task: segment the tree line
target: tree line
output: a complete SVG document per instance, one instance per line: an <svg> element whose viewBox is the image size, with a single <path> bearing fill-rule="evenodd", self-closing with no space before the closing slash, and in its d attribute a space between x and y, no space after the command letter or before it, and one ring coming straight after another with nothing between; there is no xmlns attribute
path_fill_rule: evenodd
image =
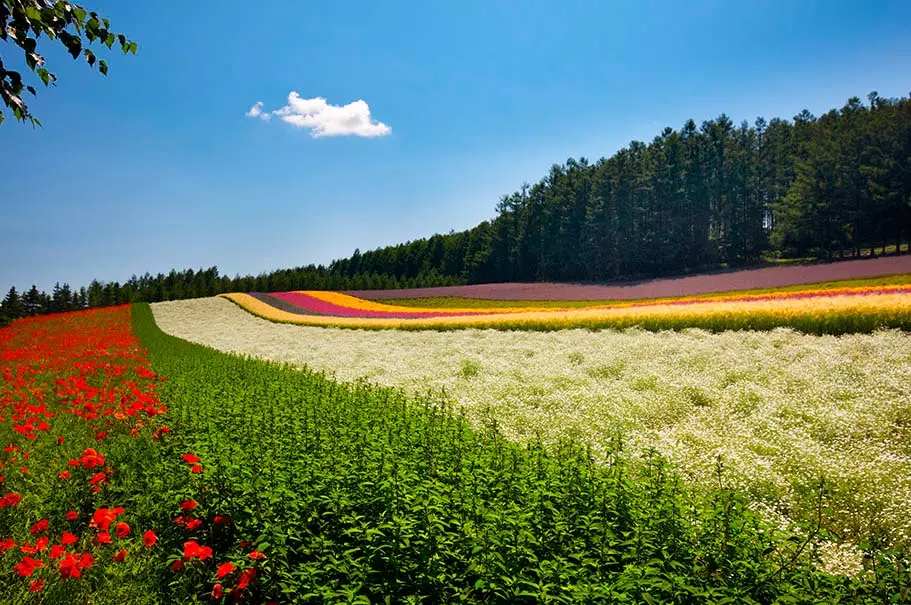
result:
<svg viewBox="0 0 911 605"><path fill-rule="evenodd" d="M154 302L242 291L385 289L506 281L601 281L658 276L702 269L753 264L764 258L831 258L911 250L911 98L885 99L874 92L868 95L866 105L857 97L817 118L805 109L791 120L776 118L735 125L726 114L698 125L689 119L680 130L666 128L649 143L634 141L610 157L591 163L584 158L553 166L544 178L500 199L495 217L470 229L380 248L329 263L230 278L219 274L217 267L134 276L125 283L96 281L77 290L59 283L49 295L34 287L21 294L13 287L0 304L0 322L31 315L141 301Z"/></svg>

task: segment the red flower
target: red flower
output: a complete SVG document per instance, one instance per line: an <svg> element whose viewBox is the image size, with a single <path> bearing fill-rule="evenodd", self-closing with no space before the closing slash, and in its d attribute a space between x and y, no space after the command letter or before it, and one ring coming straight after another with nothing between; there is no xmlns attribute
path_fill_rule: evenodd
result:
<svg viewBox="0 0 911 605"><path fill-rule="evenodd" d="M24 556L22 561L14 566L14 571L19 575L25 577L31 576L35 569L42 568L44 567L44 563L28 556Z"/></svg>
<svg viewBox="0 0 911 605"><path fill-rule="evenodd" d="M9 538L0 541L0 554L15 547L15 543L13 539Z"/></svg>
<svg viewBox="0 0 911 605"><path fill-rule="evenodd" d="M144 532L143 536L143 540L144 544L147 548L151 548L157 541L157 536L155 532L151 529Z"/></svg>
<svg viewBox="0 0 911 605"><path fill-rule="evenodd" d="M187 500L181 503L181 508L185 511L193 510L193 509L197 508L198 504L193 500Z"/></svg>
<svg viewBox="0 0 911 605"><path fill-rule="evenodd" d="M213 520L214 524L218 525L222 525L226 526L231 524L230 519L224 516L220 515L216 515Z"/></svg>
<svg viewBox="0 0 911 605"><path fill-rule="evenodd" d="M46 531L48 528L48 519L42 519L31 526L30 532L33 536L42 531Z"/></svg>
<svg viewBox="0 0 911 605"><path fill-rule="evenodd" d="M105 461L104 456L99 453L93 448L86 448L84 451L82 456L79 461L83 466L85 468L89 469L104 466Z"/></svg>
<svg viewBox="0 0 911 605"><path fill-rule="evenodd" d="M61 544L68 545L76 543L78 540L77 536L69 532L63 532L61 539Z"/></svg>
<svg viewBox="0 0 911 605"><path fill-rule="evenodd" d="M124 512L125 509L121 507L117 507L112 509L104 508L100 508L93 512L93 520L89 523L91 527L95 527L103 531L107 531L111 523L115 521L118 515Z"/></svg>
<svg viewBox="0 0 911 605"><path fill-rule="evenodd" d="M127 553L125 549L121 549L119 552L114 555L113 560L118 563L123 561L126 557Z"/></svg>
<svg viewBox="0 0 911 605"><path fill-rule="evenodd" d="M214 599L221 599L223 595L223 588L220 583L216 583L213 587L211 594Z"/></svg>
<svg viewBox="0 0 911 605"><path fill-rule="evenodd" d="M254 560L263 560L267 557L261 552L257 549L248 554L248 557Z"/></svg>
<svg viewBox="0 0 911 605"><path fill-rule="evenodd" d="M61 578L77 578L81 577L83 569L87 570L90 569L94 562L94 558L88 552L81 555L75 555L69 552L59 563L59 567Z"/></svg>
<svg viewBox="0 0 911 605"><path fill-rule="evenodd" d="M63 444L65 439L64 440L64 436L58 436L57 439L57 444L58 446Z"/></svg>
<svg viewBox="0 0 911 605"><path fill-rule="evenodd" d="M189 464L195 464L200 463L201 459L195 455L190 453L187 453L182 456L185 462Z"/></svg>
<svg viewBox="0 0 911 605"><path fill-rule="evenodd" d="M53 560L59 559L65 552L65 548L61 545L54 544L50 549L49 558Z"/></svg>
<svg viewBox="0 0 911 605"><path fill-rule="evenodd" d="M99 545L112 543L111 535L107 532L100 532L97 536L97 542Z"/></svg>
<svg viewBox="0 0 911 605"><path fill-rule="evenodd" d="M170 566L173 571L179 571L183 569L184 568L184 564L182 560L176 560Z"/></svg>
<svg viewBox="0 0 911 605"><path fill-rule="evenodd" d="M21 545L20 548L21 552L28 554L36 554L39 549L31 545L31 543L27 542Z"/></svg>
<svg viewBox="0 0 911 605"><path fill-rule="evenodd" d="M195 474L199 474L203 471L203 467L200 465L195 465L191 467L191 472Z"/></svg>
<svg viewBox="0 0 911 605"><path fill-rule="evenodd" d="M198 558L201 562L212 556L212 549L207 546L201 546L195 541L187 541L184 545L184 559L187 560L193 558Z"/></svg>
<svg viewBox="0 0 911 605"><path fill-rule="evenodd" d="M78 514L75 510L71 510L67 512L65 516L67 520L72 521L77 519L78 518Z"/></svg>
<svg viewBox="0 0 911 605"><path fill-rule="evenodd" d="M180 515L174 519L174 523L190 531L193 531L201 527L203 523L202 520L188 515Z"/></svg>
<svg viewBox="0 0 911 605"><path fill-rule="evenodd" d="M115 527L115 533L118 538L125 538L130 532L130 527L127 523L123 522L118 522Z"/></svg>
<svg viewBox="0 0 911 605"><path fill-rule="evenodd" d="M18 504L21 500L20 494L15 493L7 493L2 500L2 503L0 503L0 508L8 506L14 506Z"/></svg>
<svg viewBox="0 0 911 605"><path fill-rule="evenodd" d="M32 581L29 588L29 592L32 593L40 592L43 588L45 583L45 579L38 579L33 581Z"/></svg>
<svg viewBox="0 0 911 605"><path fill-rule="evenodd" d="M89 480L89 484L95 486L102 482L106 482L107 478L106 473L102 472L98 472Z"/></svg>
<svg viewBox="0 0 911 605"><path fill-rule="evenodd" d="M256 570L252 568L244 571L240 574L236 588L241 591L245 590L249 585L256 577Z"/></svg>
<svg viewBox="0 0 911 605"><path fill-rule="evenodd" d="M62 480L66 480L70 478L71 475L69 470L64 470L58 474L58 478Z"/></svg>
<svg viewBox="0 0 911 605"><path fill-rule="evenodd" d="M36 549L39 551L46 551L50 540L47 536L42 536L37 538L36 543Z"/></svg>
<svg viewBox="0 0 911 605"><path fill-rule="evenodd" d="M234 565L229 562L227 562L220 565L217 569L217 578L221 579L230 574L236 569Z"/></svg>

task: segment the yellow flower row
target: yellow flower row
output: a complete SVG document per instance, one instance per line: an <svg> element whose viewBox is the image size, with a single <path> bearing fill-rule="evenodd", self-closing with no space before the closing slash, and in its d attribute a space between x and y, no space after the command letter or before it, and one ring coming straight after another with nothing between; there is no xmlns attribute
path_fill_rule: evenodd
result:
<svg viewBox="0 0 911 605"><path fill-rule="evenodd" d="M748 301L714 301L691 305L659 304L654 305L562 310L540 310L447 317L432 317L415 319L339 317L295 314L278 309L247 294L233 293L222 295L253 314L272 321L305 325L371 329L429 329L440 330L470 328L550 330L572 328L621 328L637 326L652 330L679 329L694 327L717 331L732 329L772 329L778 327L789 327L811 333L829 333L868 332L881 328L897 328L911 330L911 295L896 293L790 299L768 299Z"/></svg>

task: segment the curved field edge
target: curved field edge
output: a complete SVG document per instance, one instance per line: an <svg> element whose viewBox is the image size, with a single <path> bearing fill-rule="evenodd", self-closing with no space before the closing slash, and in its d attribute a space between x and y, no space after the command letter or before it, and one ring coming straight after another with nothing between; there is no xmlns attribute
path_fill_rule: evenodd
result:
<svg viewBox="0 0 911 605"><path fill-rule="evenodd" d="M681 297L671 297L605 300L520 300L473 298L454 296L418 297L411 298L379 299L367 299L376 302L391 300L397 306L441 309L452 308L521 308L525 307L548 308L581 308L595 306L625 305L639 303L656 303L677 300ZM686 300L706 300L729 297L796 292L807 290L828 290L850 288L907 285L911 284L911 274L905 273L886 277L864 278L810 283L770 288L756 288L688 295Z"/></svg>
<svg viewBox="0 0 911 605"><path fill-rule="evenodd" d="M398 391L362 384L340 384L306 370L226 354L164 334L155 323L149 305L135 305L134 323L154 369L168 378L161 391L187 447L203 456L212 472L202 475L236 523L270 549L268 573L260 579L264 592L278 590L289 602L411 602L508 603L560 602L663 603L884 602L896 594L907 595L909 579L906 556L870 551L871 570L851 578L819 572L813 542L773 529L748 510L738 494L721 489L703 498L688 494L659 456L632 461L615 449L607 464L595 463L587 451L569 442L551 447L507 442L494 428L477 432L434 399L406 397Z"/></svg>
<svg viewBox="0 0 911 605"><path fill-rule="evenodd" d="M412 319L336 317L300 315L281 310L244 293L219 294L256 316L278 323L359 329L452 330L471 328L481 329L550 331L577 328L594 329L619 329L637 327L651 331L697 328L715 332L733 330L752 330L765 331L783 327L811 334L827 334L868 333L881 329L911 330L911 296L904 294L881 294L865 296L826 297L813 299L706 303L691 306L661 305L607 309L532 312Z"/></svg>

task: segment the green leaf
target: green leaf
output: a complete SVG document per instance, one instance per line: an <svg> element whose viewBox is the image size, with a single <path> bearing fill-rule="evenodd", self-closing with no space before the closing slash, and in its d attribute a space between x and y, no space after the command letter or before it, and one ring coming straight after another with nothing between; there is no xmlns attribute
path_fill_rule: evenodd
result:
<svg viewBox="0 0 911 605"><path fill-rule="evenodd" d="M108 75L108 67L107 63L103 60L101 60L100 59L98 68L100 73L104 75Z"/></svg>

